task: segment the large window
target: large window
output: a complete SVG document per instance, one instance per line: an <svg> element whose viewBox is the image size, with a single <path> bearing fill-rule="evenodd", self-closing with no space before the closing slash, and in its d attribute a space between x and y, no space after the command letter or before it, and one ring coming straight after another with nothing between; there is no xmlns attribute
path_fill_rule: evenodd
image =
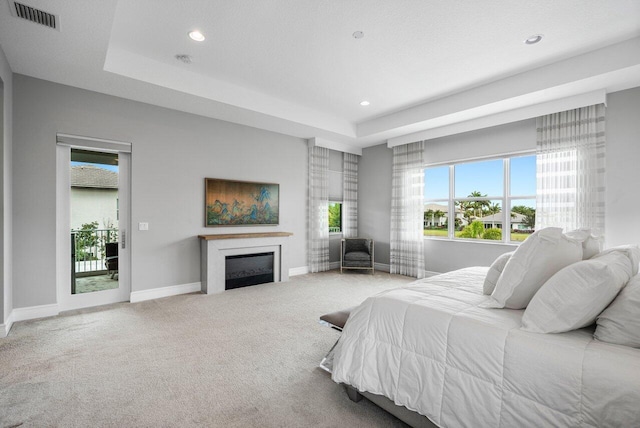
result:
<svg viewBox="0 0 640 428"><path fill-rule="evenodd" d="M522 241L534 231L535 223L536 170L535 155L527 155L425 168L424 236L457 239L470 239L509 242Z"/></svg>

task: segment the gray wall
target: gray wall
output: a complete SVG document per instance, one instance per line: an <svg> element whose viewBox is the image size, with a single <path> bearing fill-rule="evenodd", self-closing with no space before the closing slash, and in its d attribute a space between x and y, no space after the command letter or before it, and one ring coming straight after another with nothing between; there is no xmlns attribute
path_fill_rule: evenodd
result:
<svg viewBox="0 0 640 428"><path fill-rule="evenodd" d="M383 145L365 148L359 162L358 179L358 227L360 236L375 239L375 262L388 265L390 261L390 218L392 163L392 150Z"/></svg>
<svg viewBox="0 0 640 428"><path fill-rule="evenodd" d="M640 181L640 87L611 94L607 97L606 122L606 212L605 222L606 245L610 247L625 244L640 244L640 199L636 195Z"/></svg>
<svg viewBox="0 0 640 428"><path fill-rule="evenodd" d="M290 248L290 267L306 266L307 145L306 140L153 106L14 74L14 154L14 234L19 237L14 244L14 308L56 303L55 271L56 229L56 132L132 142L132 229L131 233L132 291L198 282L200 278L200 255L197 234L273 231L293 231ZM204 228L204 177L280 183L280 225L276 227ZM150 222L150 230L142 233L136 227L140 221Z"/></svg>
<svg viewBox="0 0 640 428"><path fill-rule="evenodd" d="M13 127L12 114L13 108L12 104L13 80L12 72L3 52L0 47L0 225L0 240L1 244L0 249L0 324L5 324L12 310L12 199L12 131Z"/></svg>
<svg viewBox="0 0 640 428"><path fill-rule="evenodd" d="M608 95L608 105L606 113L607 140L606 245L611 246L631 243L640 244L640 227L637 222L637 214L640 210L640 199L631 196L640 182L640 87ZM359 221L361 234L376 238L376 262L388 264L390 260L389 254L392 152L384 145L364 149L360 170ZM427 163L447 162L535 149L535 119L509 124L428 141L425 153ZM459 268L477 265L488 265L500 254L515 249L515 245L425 239L425 269L434 272L445 272Z"/></svg>

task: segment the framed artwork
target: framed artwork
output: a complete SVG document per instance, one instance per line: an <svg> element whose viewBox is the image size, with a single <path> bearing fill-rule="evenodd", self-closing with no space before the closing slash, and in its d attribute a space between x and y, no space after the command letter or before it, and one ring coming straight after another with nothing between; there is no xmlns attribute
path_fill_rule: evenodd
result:
<svg viewBox="0 0 640 428"><path fill-rule="evenodd" d="M279 184L237 181L211 178L205 178L205 227L228 226L278 225L279 221Z"/></svg>

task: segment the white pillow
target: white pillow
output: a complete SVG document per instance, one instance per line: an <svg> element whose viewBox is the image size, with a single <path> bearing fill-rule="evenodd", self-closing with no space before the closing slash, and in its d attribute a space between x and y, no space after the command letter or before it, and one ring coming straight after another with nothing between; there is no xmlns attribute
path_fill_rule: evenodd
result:
<svg viewBox="0 0 640 428"><path fill-rule="evenodd" d="M583 260L590 259L601 251L601 243L599 238L592 233L591 229L585 228L581 228L566 233L566 236L579 241L582 243L583 251Z"/></svg>
<svg viewBox="0 0 640 428"><path fill-rule="evenodd" d="M574 330L593 324L598 316L612 301L632 276L632 262L625 251L613 251L603 255L598 255L589 260L577 262L561 270L545 283L532 299L522 318L523 330L539 333L559 333ZM640 250L636 246L636 251L640 254Z"/></svg>
<svg viewBox="0 0 640 428"><path fill-rule="evenodd" d="M514 253L514 251L503 254L496 258L490 267L485 279L483 286L483 293L486 295L490 295L494 290L497 282L509 259Z"/></svg>
<svg viewBox="0 0 640 428"><path fill-rule="evenodd" d="M640 348L640 276L636 275L628 283L604 312L599 315L596 321L598 325L593 336L598 340L610 343Z"/></svg>
<svg viewBox="0 0 640 428"><path fill-rule="evenodd" d="M605 250L601 252L598 256L603 256L610 253L615 252L621 252L625 254L630 260L632 264L632 277L639 273L640 255L639 247L636 245L623 245L621 246L613 247Z"/></svg>
<svg viewBox="0 0 640 428"><path fill-rule="evenodd" d="M546 228L537 231L530 236L521 244L508 261L498 281L489 301L480 306L487 308L500 308L523 309L528 305L531 299L541 286L559 270L582 259L582 246L579 241L566 237L560 228Z"/></svg>

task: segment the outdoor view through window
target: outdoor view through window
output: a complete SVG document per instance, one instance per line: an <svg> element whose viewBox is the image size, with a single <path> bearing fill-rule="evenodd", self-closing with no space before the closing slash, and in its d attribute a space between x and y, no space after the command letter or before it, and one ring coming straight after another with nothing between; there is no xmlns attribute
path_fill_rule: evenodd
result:
<svg viewBox="0 0 640 428"><path fill-rule="evenodd" d="M425 168L424 236L445 238L493 240L509 242L514 241L522 241L533 232L535 227L536 179L536 155L521 156ZM450 209L455 215L449 215ZM450 228L450 217L453 222Z"/></svg>

